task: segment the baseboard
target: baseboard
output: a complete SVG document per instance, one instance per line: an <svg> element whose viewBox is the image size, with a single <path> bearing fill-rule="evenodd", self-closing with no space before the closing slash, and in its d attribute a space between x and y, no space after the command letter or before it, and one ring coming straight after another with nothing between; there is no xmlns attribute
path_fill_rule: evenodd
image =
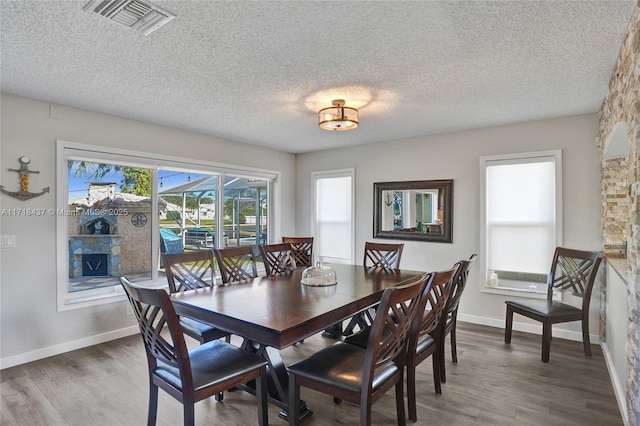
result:
<svg viewBox="0 0 640 426"><path fill-rule="evenodd" d="M469 315L458 313L458 319L461 321L504 329L505 325L505 320ZM542 334L542 324L529 324L516 322L514 316L513 330L525 332L540 335ZM555 327L553 329L553 336L569 340L582 342L582 333L568 330L562 330ZM591 342L600 342L599 335L594 334L590 334L590 338Z"/></svg>
<svg viewBox="0 0 640 426"><path fill-rule="evenodd" d="M624 424L626 426L630 426L629 413L627 408L625 387L620 383L616 374L612 356L605 343L602 341L601 346L605 360L606 365L610 376L614 392Z"/></svg>
<svg viewBox="0 0 640 426"><path fill-rule="evenodd" d="M139 326L135 326L129 327L77 340L66 342L56 345L43 348L36 350L15 355L0 359L0 370L26 363L42 359L52 356L87 347L139 333Z"/></svg>
<svg viewBox="0 0 640 426"><path fill-rule="evenodd" d="M0 359L0 369L7 368L45 358L67 352L135 334L139 332L138 326L133 326L110 332L60 344ZM495 319L458 313L458 318L460 321L489 326L497 328L504 328L504 320ZM582 341L582 333L563 330L554 329L554 336L576 341ZM513 322L513 329L519 331L527 332L535 334L541 334L541 327L535 325ZM591 340L595 342L599 341L599 337L591 334Z"/></svg>

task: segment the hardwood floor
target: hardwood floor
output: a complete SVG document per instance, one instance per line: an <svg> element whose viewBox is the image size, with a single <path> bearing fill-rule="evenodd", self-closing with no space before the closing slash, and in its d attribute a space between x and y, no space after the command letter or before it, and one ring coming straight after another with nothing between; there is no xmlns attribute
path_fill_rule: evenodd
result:
<svg viewBox="0 0 640 426"><path fill-rule="evenodd" d="M503 330L459 322L458 339L458 364L452 364L447 353L447 383L443 384L443 393L438 397L433 390L430 359L418 367L418 425L599 425L623 425L600 347L593 344L593 358L583 356L581 343L555 338L552 343L550 363L545 364L540 361L541 336L514 332L511 346L503 343ZM10 368L1 371L1 425L146 425L148 389L146 361L140 336L129 337ZM252 425L258 423L255 399L244 391L226 392L223 403L217 403L213 398L196 404L196 423L232 426ZM334 406L332 398L303 388L302 396L315 413L303 424L313 426L358 424L358 407L345 402ZM182 425L182 405L160 390L157 425ZM282 355L286 364L307 356L334 341L317 335L283 351ZM373 425L396 425L394 392L390 391L373 406ZM272 425L286 425L278 416L278 408L269 404L269 418Z"/></svg>

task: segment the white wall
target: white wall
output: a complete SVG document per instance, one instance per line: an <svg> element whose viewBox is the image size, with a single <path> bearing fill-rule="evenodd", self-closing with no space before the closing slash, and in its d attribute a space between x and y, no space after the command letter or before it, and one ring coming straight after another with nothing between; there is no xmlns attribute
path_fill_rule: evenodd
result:
<svg viewBox="0 0 640 426"><path fill-rule="evenodd" d="M626 283L614 268L607 263L606 270L607 289L606 304L607 319L606 323L605 342L603 342L603 348L612 380L612 385L622 411L623 419L628 419L627 392L628 359L627 348L627 342L630 338L629 329L628 305L630 298Z"/></svg>
<svg viewBox="0 0 640 426"><path fill-rule="evenodd" d="M287 153L229 141L191 132L60 106L55 107L56 119L50 118L50 105L43 102L2 94L0 98L1 105L0 162L0 183L9 190L20 189L17 174L6 169L19 167L18 158L25 155L31 157L31 169L41 173L31 175L29 191L36 192L49 185L50 193L28 201L20 201L4 194L0 195L0 209L40 209L55 208L55 144L57 139L80 143L97 145L221 163L281 171L279 206L294 206L295 156ZM19 217L3 215L0 219L0 234L16 236L17 248L0 250L0 366L4 367L84 346L137 331L133 317L125 314L125 303L121 302L56 313L56 283L55 216ZM278 238L282 234L294 234L294 210L283 207Z"/></svg>
<svg viewBox="0 0 640 426"><path fill-rule="evenodd" d="M23 202L4 195L0 195L0 209L27 208L55 208L55 139L247 166L281 171L281 196L278 206L297 206L282 209L281 234L304 235L310 232L310 172L356 167L356 261L361 262L364 242L372 239L373 182L404 180L454 179L454 244L415 242L406 241L402 264L405 268L425 270L441 269L479 250L479 156L562 148L564 176L564 242L566 246L587 249L600 249L600 166L594 140L597 134L598 116L594 114L403 140L294 156L290 154L220 139L204 135L61 106L56 107L56 119L49 118L49 104L24 98L1 94L0 183L10 189L17 189L17 174L6 169L18 167L17 159L24 154L32 157L31 168L41 172L30 179L30 191L36 191L50 185L51 192L35 199ZM0 250L0 366L5 367L137 331L133 318L125 315L124 302L56 313L55 217L21 217L1 216L0 234L17 236L17 248ZM461 306L461 318L502 327L504 320L504 297L480 293L478 268L473 268ZM597 335L599 292L596 288L592 305L591 331ZM578 324L571 324L569 337L580 337ZM516 316L515 328L526 327Z"/></svg>
<svg viewBox="0 0 640 426"><path fill-rule="evenodd" d="M303 235L310 232L310 204L309 193L311 172L355 167L356 205L356 259L361 262L365 242L373 239L373 182L413 180L454 179L453 244L405 241L402 263L403 268L429 271L447 268L458 260L479 252L479 156L558 149L563 149L564 242L564 246L589 250L601 250L600 163L595 141L598 131L598 114L577 116L424 137L297 155L296 222L297 235ZM460 319L500 327L504 327L505 299L514 298L480 292L479 271L477 265L470 273L469 284L461 300ZM599 288L595 288L591 305L590 327L592 336L598 336ZM554 330L571 330L567 333L555 332L557 336L581 340L579 323L555 326ZM541 331L539 324L516 315L514 319L514 328L529 331Z"/></svg>

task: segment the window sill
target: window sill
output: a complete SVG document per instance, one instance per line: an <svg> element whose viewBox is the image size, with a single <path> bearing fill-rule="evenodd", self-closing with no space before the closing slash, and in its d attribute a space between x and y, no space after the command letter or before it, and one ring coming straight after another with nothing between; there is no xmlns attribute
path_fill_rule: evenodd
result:
<svg viewBox="0 0 640 426"><path fill-rule="evenodd" d="M524 298L539 299L543 300L546 299L546 292L538 291L533 292L527 289L519 289L507 287L490 287L486 286L481 289L481 293L493 294L497 295L510 296L515 296Z"/></svg>
<svg viewBox="0 0 640 426"><path fill-rule="evenodd" d="M97 292L93 292L89 294L79 295L67 294L63 301L58 306L58 312L66 311L106 304L127 301L126 295L120 286L112 287L111 291ZM168 289L168 285L166 279L162 278L155 281L146 281L133 283L136 285L147 288L162 289L160 288Z"/></svg>

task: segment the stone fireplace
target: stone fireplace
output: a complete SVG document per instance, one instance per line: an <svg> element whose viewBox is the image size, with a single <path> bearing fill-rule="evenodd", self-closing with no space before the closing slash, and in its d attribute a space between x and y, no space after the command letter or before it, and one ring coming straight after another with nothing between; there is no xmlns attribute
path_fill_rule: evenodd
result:
<svg viewBox="0 0 640 426"><path fill-rule="evenodd" d="M92 208L81 213L76 227L78 233L69 236L69 248L70 252L69 259L69 266L70 278L76 278L84 276L121 276L121 261L120 248L121 236L116 234L118 228L117 223L118 216L113 215L101 216Z"/></svg>
<svg viewBox="0 0 640 426"><path fill-rule="evenodd" d="M69 279L80 279L87 276L115 277L144 274L151 276L152 241L152 222L150 218L153 210L150 197L115 192L116 182L96 182L90 184L88 197L75 200L71 205L77 210L77 214L68 216L69 272ZM160 210L166 209L166 202L158 198L158 206Z"/></svg>

